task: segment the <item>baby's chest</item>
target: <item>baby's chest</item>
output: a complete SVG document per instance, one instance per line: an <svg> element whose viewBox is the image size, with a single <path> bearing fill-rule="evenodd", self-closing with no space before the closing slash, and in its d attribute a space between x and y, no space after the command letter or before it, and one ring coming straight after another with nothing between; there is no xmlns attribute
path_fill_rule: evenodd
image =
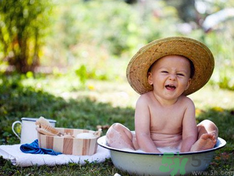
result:
<svg viewBox="0 0 234 176"><path fill-rule="evenodd" d="M156 129L166 129L164 128L173 129L180 129L182 125L183 120L184 112L180 110L181 111L155 111L151 113L151 120L150 118L151 123L151 127L155 128Z"/></svg>

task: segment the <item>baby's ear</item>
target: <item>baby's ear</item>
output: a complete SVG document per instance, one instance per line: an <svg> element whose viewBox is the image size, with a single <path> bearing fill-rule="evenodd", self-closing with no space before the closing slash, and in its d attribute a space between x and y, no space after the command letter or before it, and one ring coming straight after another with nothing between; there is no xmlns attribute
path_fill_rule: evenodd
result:
<svg viewBox="0 0 234 176"><path fill-rule="evenodd" d="M153 85L152 74L151 72L148 72L147 77L148 75L148 83L151 85Z"/></svg>
<svg viewBox="0 0 234 176"><path fill-rule="evenodd" d="M189 78L187 85L185 89L186 91L188 89L192 81L192 80L193 79Z"/></svg>

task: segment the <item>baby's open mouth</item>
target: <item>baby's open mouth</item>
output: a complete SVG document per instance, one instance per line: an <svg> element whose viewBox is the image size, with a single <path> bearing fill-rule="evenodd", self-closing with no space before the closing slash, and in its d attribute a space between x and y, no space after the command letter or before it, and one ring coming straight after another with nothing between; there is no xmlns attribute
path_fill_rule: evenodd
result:
<svg viewBox="0 0 234 176"><path fill-rule="evenodd" d="M176 88L176 86L172 85L167 85L165 86L167 90L175 90Z"/></svg>

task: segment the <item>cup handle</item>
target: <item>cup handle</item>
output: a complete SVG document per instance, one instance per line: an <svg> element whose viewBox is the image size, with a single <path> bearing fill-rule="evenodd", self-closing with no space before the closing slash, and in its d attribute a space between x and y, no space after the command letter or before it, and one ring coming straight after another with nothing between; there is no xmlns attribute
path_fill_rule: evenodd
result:
<svg viewBox="0 0 234 176"><path fill-rule="evenodd" d="M21 139L17 133L15 132L14 128L17 123L20 123L22 127L22 123L19 121L15 121L12 125L12 129L13 133L17 136L20 141Z"/></svg>

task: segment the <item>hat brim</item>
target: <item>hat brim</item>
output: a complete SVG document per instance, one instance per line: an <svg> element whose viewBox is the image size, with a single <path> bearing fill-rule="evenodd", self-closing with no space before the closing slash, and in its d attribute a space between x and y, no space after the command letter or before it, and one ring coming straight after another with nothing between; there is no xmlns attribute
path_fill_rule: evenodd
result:
<svg viewBox="0 0 234 176"><path fill-rule="evenodd" d="M147 76L150 66L156 61L161 58L165 56L172 55L180 55L186 57L191 60L194 66L194 74L190 85L188 89L184 93L184 95L188 95L198 90L204 86L209 80L213 72L214 66L214 58L211 52L208 47L207 47L202 43L196 40L190 38L184 37L170 37L153 41L140 49L133 57L130 61L128 65L126 73L128 82L137 93L142 94L146 93L153 90L153 88L148 82Z"/></svg>

